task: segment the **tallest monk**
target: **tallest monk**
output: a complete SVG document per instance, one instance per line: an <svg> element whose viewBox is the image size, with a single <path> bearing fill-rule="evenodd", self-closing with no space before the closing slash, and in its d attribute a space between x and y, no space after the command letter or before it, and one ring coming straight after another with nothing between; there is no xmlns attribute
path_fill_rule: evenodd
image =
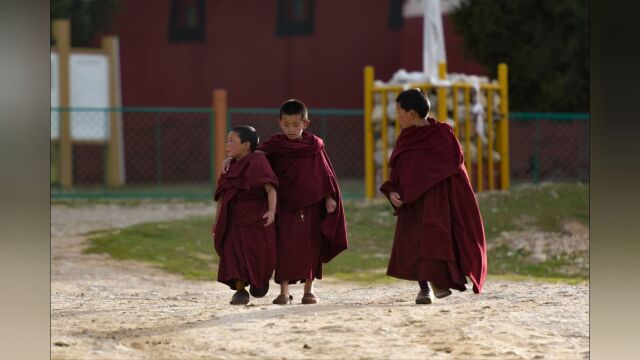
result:
<svg viewBox="0 0 640 360"><path fill-rule="evenodd" d="M432 303L433 297L442 298L451 295L451 289L466 291L466 275L472 280L474 293L480 293L487 273L486 243L483 223L477 202L464 165L462 149L450 126L427 116L431 105L420 89L408 89L399 94L396 99L397 120L402 129L390 158L390 179L381 185L380 191L391 201L397 220L393 246L386 275L402 279L418 281L420 288L416 301L419 305Z"/></svg>

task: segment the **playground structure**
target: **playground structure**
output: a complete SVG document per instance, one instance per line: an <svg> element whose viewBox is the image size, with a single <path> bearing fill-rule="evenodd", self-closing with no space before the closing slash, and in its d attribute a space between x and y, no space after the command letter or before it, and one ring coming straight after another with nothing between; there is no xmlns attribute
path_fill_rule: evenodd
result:
<svg viewBox="0 0 640 360"><path fill-rule="evenodd" d="M374 198L378 186L389 177L389 159L395 140L400 132L400 125L395 119L395 97L405 89L419 88L428 96L431 103L430 116L451 125L463 148L466 168L475 191L501 189L506 190L510 187L509 166L509 119L508 96L508 69L505 63L498 64L498 79L488 82L477 77L454 74L447 75L446 64L440 62L438 79L420 79L424 81L385 84L375 80L373 66L364 67L365 174L365 198Z"/></svg>

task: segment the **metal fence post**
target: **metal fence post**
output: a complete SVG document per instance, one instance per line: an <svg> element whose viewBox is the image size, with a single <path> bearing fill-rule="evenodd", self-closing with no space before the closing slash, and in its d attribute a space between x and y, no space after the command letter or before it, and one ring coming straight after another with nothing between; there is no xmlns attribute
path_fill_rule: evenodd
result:
<svg viewBox="0 0 640 360"><path fill-rule="evenodd" d="M158 184L162 184L162 151L161 130L161 126L160 119L157 113L154 117L154 131L155 153L155 165L156 181Z"/></svg>
<svg viewBox="0 0 640 360"><path fill-rule="evenodd" d="M373 95L374 70L373 66L366 66L364 70L364 99L365 145L364 153L365 165L365 197L368 199L373 199L375 195L374 187L375 183L374 164L373 154L374 150L374 145L372 119Z"/></svg>
<svg viewBox="0 0 640 360"><path fill-rule="evenodd" d="M225 146L227 130L227 94L226 90L220 89L213 90L213 106L215 115L214 122L215 120L214 133L214 144L215 148L214 153L214 166L216 178L221 174L221 165L225 157Z"/></svg>
<svg viewBox="0 0 640 360"><path fill-rule="evenodd" d="M534 119L535 128L534 133L534 145L533 168L533 180L535 184L538 184L540 180L540 156L539 152L540 134L540 119Z"/></svg>
<svg viewBox="0 0 640 360"><path fill-rule="evenodd" d="M500 63L498 66L498 80L500 87L500 104L501 120L499 124L499 138L501 139L499 144L500 162L500 188L503 190L508 190L510 186L510 172L509 127L508 82L508 67L506 63Z"/></svg>
<svg viewBox="0 0 640 360"><path fill-rule="evenodd" d="M327 130L327 126L326 119L327 115L325 114L323 114L321 118L321 139L322 137L323 141L326 141Z"/></svg>
<svg viewBox="0 0 640 360"><path fill-rule="evenodd" d="M437 88L437 92L438 102L437 104L438 120L444 123L447 119L447 88L443 85L439 85ZM439 79L443 81L446 80L447 71L447 67L446 63L442 62L438 64Z"/></svg>

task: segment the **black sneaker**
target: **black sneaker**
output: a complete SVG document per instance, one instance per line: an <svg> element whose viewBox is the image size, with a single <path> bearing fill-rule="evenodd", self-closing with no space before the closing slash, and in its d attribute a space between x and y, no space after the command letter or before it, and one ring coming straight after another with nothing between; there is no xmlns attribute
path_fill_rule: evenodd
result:
<svg viewBox="0 0 640 360"><path fill-rule="evenodd" d="M440 288L435 285L436 284L430 283L431 287L436 298L438 298L438 299L446 297L452 294L452 291L448 288Z"/></svg>
<svg viewBox="0 0 640 360"><path fill-rule="evenodd" d="M416 304L431 304L433 299L432 298L432 294L429 288L425 288L427 289L421 289L418 294L415 300Z"/></svg>
<svg viewBox="0 0 640 360"><path fill-rule="evenodd" d="M235 305L245 305L249 303L250 298L249 294L246 290L242 289L244 290L239 290L234 293L230 302L230 304Z"/></svg>

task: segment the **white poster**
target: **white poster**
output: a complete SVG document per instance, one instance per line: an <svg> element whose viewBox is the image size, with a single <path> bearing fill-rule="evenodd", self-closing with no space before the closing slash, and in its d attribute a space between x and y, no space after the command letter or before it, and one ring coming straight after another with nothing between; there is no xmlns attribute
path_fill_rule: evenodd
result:
<svg viewBox="0 0 640 360"><path fill-rule="evenodd" d="M108 59L106 55L92 54L70 54L70 106L73 110L70 117L71 121L71 136L73 140L101 140L108 141L109 135L109 114L106 110L109 106L109 92ZM87 108L99 108L96 110L91 110Z"/></svg>
<svg viewBox="0 0 640 360"><path fill-rule="evenodd" d="M56 53L51 53L51 83L50 81L51 90L51 139L58 139L59 133L59 112L55 108L59 106L59 73L58 75L59 68L59 64L58 57Z"/></svg>

